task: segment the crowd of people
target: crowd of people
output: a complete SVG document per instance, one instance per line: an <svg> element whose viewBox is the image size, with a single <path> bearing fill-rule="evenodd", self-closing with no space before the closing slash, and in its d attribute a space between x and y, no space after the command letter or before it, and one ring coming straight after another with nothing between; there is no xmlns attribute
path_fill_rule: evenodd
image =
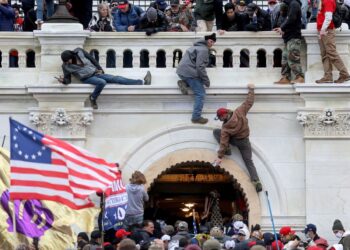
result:
<svg viewBox="0 0 350 250"><path fill-rule="evenodd" d="M280 26L287 17L288 7L288 1L274 0L268 0L268 7L263 9L251 0L230 0L223 6L223 0L154 0L145 10L127 0L110 0L99 3L97 13L92 13L92 0L87 1L67 0L67 7L70 14L78 18L85 28L92 31L119 32L129 32L142 31L149 35L161 31L183 32L190 31L212 31L215 22L216 28L220 34L229 31L269 31ZM11 4L11 0L0 0L0 31L30 31L41 28L42 24L53 15L55 9L54 0L23 0L21 5ZM297 0L301 8L301 17L302 27L305 28L308 22L315 22L320 0L309 1L305 0ZM344 22L350 23L349 13L350 1L345 1L342 6Z"/></svg>
<svg viewBox="0 0 350 250"><path fill-rule="evenodd" d="M341 221L336 219L330 229L339 240L338 244L330 245L326 239L318 235L316 225L312 224L307 224L304 230L297 232L289 226L282 227L276 234L271 232L262 232L260 225L256 224L249 229L243 220L242 215L236 214L231 221L221 227L213 227L201 226L198 233L190 229L187 222L179 220L173 225L168 225L163 221L158 221L145 220L140 224L135 224L128 228L115 230L112 234L106 235L102 243L102 233L97 230L92 232L90 241L87 234L83 232L78 235L77 242L77 249L106 249L129 250L218 250L224 249L231 250L324 250L345 250L350 249L350 231L344 229Z"/></svg>

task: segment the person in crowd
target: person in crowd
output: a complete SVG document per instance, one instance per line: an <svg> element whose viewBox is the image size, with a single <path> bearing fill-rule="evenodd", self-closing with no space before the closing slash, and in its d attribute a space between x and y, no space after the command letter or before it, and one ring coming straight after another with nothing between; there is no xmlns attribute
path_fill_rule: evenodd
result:
<svg viewBox="0 0 350 250"><path fill-rule="evenodd" d="M163 13L165 13L165 11L168 6L168 5L166 1L167 0L157 0L153 2L151 2L149 7L153 7L153 8L162 12Z"/></svg>
<svg viewBox="0 0 350 250"><path fill-rule="evenodd" d="M35 5L35 0L21 0L21 7L23 11L24 17L25 20L27 14L29 10L33 9Z"/></svg>
<svg viewBox="0 0 350 250"><path fill-rule="evenodd" d="M278 16L279 18L280 12L280 3L277 2L277 0L268 0L268 6L267 13L269 14L271 23L271 31L274 27L275 29L274 24L276 23Z"/></svg>
<svg viewBox="0 0 350 250"><path fill-rule="evenodd" d="M274 23L272 23L272 28L274 29L280 27L281 27L282 23L284 23L287 17L288 11L288 6L284 3L280 3L279 6L279 12L278 12L276 17L274 21Z"/></svg>
<svg viewBox="0 0 350 250"><path fill-rule="evenodd" d="M171 236L166 234L164 234L161 238L161 239L163 242L164 246L164 250L168 250L169 246L169 242L171 241Z"/></svg>
<svg viewBox="0 0 350 250"><path fill-rule="evenodd" d="M15 13L14 9L11 6L8 2L8 0L0 0L0 31L14 31Z"/></svg>
<svg viewBox="0 0 350 250"><path fill-rule="evenodd" d="M137 29L138 29L141 17L144 13L143 9L137 6L132 4L127 0L113 0L111 3L112 8L113 7L117 9L113 12L113 18L114 26L118 32L133 32Z"/></svg>
<svg viewBox="0 0 350 250"><path fill-rule="evenodd" d="M255 241L257 245L264 245L263 236L261 230L261 226L258 224L254 225L252 225L251 228L251 239L254 243Z"/></svg>
<svg viewBox="0 0 350 250"><path fill-rule="evenodd" d="M214 25L214 18L216 21L216 25L218 30L222 29L221 26L222 17L223 13L223 5L222 0L197 0L195 5L194 14L196 22L197 27L196 31L201 32L212 31L212 29Z"/></svg>
<svg viewBox="0 0 350 250"><path fill-rule="evenodd" d="M87 233L84 232L80 232L77 236L77 248L78 250L82 250L88 243L89 245L89 238L87 234Z"/></svg>
<svg viewBox="0 0 350 250"><path fill-rule="evenodd" d="M139 250L139 249L136 245L135 241L131 239L124 239L118 244L117 249L118 250Z"/></svg>
<svg viewBox="0 0 350 250"><path fill-rule="evenodd" d="M235 8L234 4L230 3L228 3L224 5L225 13L223 14L222 23L222 30L219 30L220 35L221 34L225 33L222 31L243 31L245 25L249 23L249 17L247 13L241 13L235 12Z"/></svg>
<svg viewBox="0 0 350 250"><path fill-rule="evenodd" d="M90 239L91 237L90 243L84 246L84 249L89 249L93 248L102 247L102 235L100 231L99 230L95 230L91 232Z"/></svg>
<svg viewBox="0 0 350 250"><path fill-rule="evenodd" d="M94 14L89 24L89 27L90 31L94 31L98 32L102 31L107 32L111 32L115 30L113 26L113 18L111 14L111 12L107 3L102 3L98 5L98 13Z"/></svg>
<svg viewBox="0 0 350 250"><path fill-rule="evenodd" d="M281 227L279 232L281 239L281 240L283 244L287 244L290 241L292 241L295 235L295 231L289 226L285 226Z"/></svg>
<svg viewBox="0 0 350 250"><path fill-rule="evenodd" d="M220 147L218 151L218 156L215 160L213 164L218 166L220 165L225 154L230 155L231 153L230 145L237 146L241 154L250 175L251 180L255 187L257 192L262 191L262 186L259 179L257 172L252 159L252 151L250 142L249 137L250 132L248 123L247 114L250 109L254 103L254 84L248 84L247 86L249 90L248 95L246 99L237 109L233 111L226 108L219 108L217 111L217 115L216 119L218 119L223 122L221 129L214 129L213 134L216 140L220 143Z"/></svg>
<svg viewBox="0 0 350 250"><path fill-rule="evenodd" d="M340 57L336 49L335 34L335 27L332 18L336 8L336 4L335 0L320 0L321 2L320 6L321 6L317 16L317 28L319 36L319 43L321 55L323 66L324 74L322 78L316 81L316 83L332 83L333 81L332 68L333 70L332 64L339 72L339 78L333 82L338 83L342 83L346 82L350 80L350 76L348 71L343 61Z"/></svg>
<svg viewBox="0 0 350 250"><path fill-rule="evenodd" d="M240 229L239 229L237 238L235 240L237 248L239 246L241 246L247 244L247 240L248 241L250 237L250 233L248 229L249 228L243 227ZM238 243L240 244L237 244Z"/></svg>
<svg viewBox="0 0 350 250"><path fill-rule="evenodd" d="M350 230L345 230L341 221L337 219L333 222L332 230L335 236L339 239L341 240L337 243L342 245L344 250L349 250L350 248Z"/></svg>
<svg viewBox="0 0 350 250"><path fill-rule="evenodd" d="M287 16L285 20L280 27L274 29L277 33L281 34L284 41L284 48L282 54L282 67L281 72L282 78L278 81L275 82L275 84L285 84L304 83L304 74L302 70L300 59L301 35L301 30L302 26L301 19L301 4L299 0L284 0L284 2L288 7L288 12ZM291 80L292 74L295 75L295 79Z"/></svg>
<svg viewBox="0 0 350 250"><path fill-rule="evenodd" d="M244 0L237 0L235 7L235 12L238 13L247 13L247 4L248 4L252 1Z"/></svg>
<svg viewBox="0 0 350 250"><path fill-rule="evenodd" d="M171 0L170 3L170 8L168 7L165 13L169 25L168 27L168 31L177 31L175 32L181 31L185 32L189 31L194 30L194 18L192 14L191 9L186 6L188 5L180 5L179 0Z"/></svg>
<svg viewBox="0 0 350 250"><path fill-rule="evenodd" d="M84 50L80 48L76 48L74 51L66 50L61 53L61 58L63 62L62 68L64 76L61 76L56 79L60 82L67 85L71 83L71 75L75 76L77 79L82 81L83 83L95 85L95 88L93 92L89 97L91 105L94 109L98 109L97 99L100 94L105 86L110 83L128 85L151 85L151 75L149 71L147 73L144 80L137 80L129 79L124 77L105 74L101 66L89 53Z"/></svg>
<svg viewBox="0 0 350 250"><path fill-rule="evenodd" d="M184 221L181 221L178 225L177 229L177 233L170 239L174 241L178 241L182 238L184 238L188 241L191 241L189 240L193 237L189 234L188 229L188 223Z"/></svg>
<svg viewBox="0 0 350 250"><path fill-rule="evenodd" d="M130 234L131 236L131 232L129 232L124 229L120 229L115 232L115 236L116 238L121 240L126 239Z"/></svg>
<svg viewBox="0 0 350 250"><path fill-rule="evenodd" d="M130 179L129 178L130 183L126 185L126 189L128 197L128 205L126 211L124 222L124 226L128 227L134 224L138 224L141 225L143 220L144 212L144 202L148 201L149 197L145 189L146 179L143 173L139 171L135 171L132 175Z"/></svg>
<svg viewBox="0 0 350 250"><path fill-rule="evenodd" d="M161 11L156 9L152 7L150 7L142 17L140 21L140 31L142 31L146 32L146 35L149 36L158 32L162 31L166 31L168 26L165 15Z"/></svg>
<svg viewBox="0 0 350 250"><path fill-rule="evenodd" d="M132 239L135 240L136 244L139 244L140 246L140 250L147 250L151 244L151 243L154 239L153 232L154 234L154 225L153 221L149 220L145 220L142 224L142 229L137 229L131 236Z"/></svg>
<svg viewBox="0 0 350 250"><path fill-rule="evenodd" d="M202 39L194 43L194 46L186 50L186 52L179 64L176 72L181 80L178 81L178 85L180 89L182 94L187 95L188 93L188 85L192 90L195 97L194 106L192 114L192 123L206 124L208 121L208 119L201 116L204 103L204 99L206 94L204 86L209 87L210 85L210 81L206 71L206 67L209 62L209 49L215 44L216 40L216 33L211 34L206 36Z"/></svg>
<svg viewBox="0 0 350 250"><path fill-rule="evenodd" d="M52 0L36 0L37 5L36 14L36 19L37 29L40 30L42 25L44 21L44 10L46 13L46 17L48 18L52 16L54 12L54 1Z"/></svg>
<svg viewBox="0 0 350 250"><path fill-rule="evenodd" d="M167 226L164 226L163 230L163 234L168 235L172 237L175 233L175 231L174 226L170 225L165 225Z"/></svg>
<svg viewBox="0 0 350 250"><path fill-rule="evenodd" d="M221 249L221 245L220 245L219 241L218 241L215 239L209 239L204 242L203 247L202 249L205 250L219 250Z"/></svg>
<svg viewBox="0 0 350 250"><path fill-rule="evenodd" d="M317 229L315 225L313 224L307 224L304 230L304 232L306 236L306 238L310 241L308 245L311 246L315 245L325 250L327 249L329 245L326 239L320 237L317 233Z"/></svg>
<svg viewBox="0 0 350 250"><path fill-rule="evenodd" d="M254 3L250 3L247 7L247 12L250 20L249 23L245 25L244 30L249 31L270 31L271 29L271 22L269 14Z"/></svg>
<svg viewBox="0 0 350 250"><path fill-rule="evenodd" d="M20 7L16 4L12 6L15 12L14 29L14 31L23 31L23 27L24 19L25 18L21 17L20 12Z"/></svg>
<svg viewBox="0 0 350 250"><path fill-rule="evenodd" d="M27 31L32 32L32 31L37 29L36 18L36 10L34 6L33 8L28 10L24 17L23 30L23 31ZM46 19L46 13L44 13L44 22Z"/></svg>
<svg viewBox="0 0 350 250"><path fill-rule="evenodd" d="M210 232L210 236L215 239L219 241L220 244L225 245L226 241L228 241L232 240L232 238L228 236L225 235L223 231L220 227L215 227L211 228Z"/></svg>

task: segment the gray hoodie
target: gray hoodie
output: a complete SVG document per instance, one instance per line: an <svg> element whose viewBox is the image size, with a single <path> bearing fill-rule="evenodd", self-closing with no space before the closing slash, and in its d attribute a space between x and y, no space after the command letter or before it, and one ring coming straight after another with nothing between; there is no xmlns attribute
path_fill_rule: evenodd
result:
<svg viewBox="0 0 350 250"><path fill-rule="evenodd" d="M126 215L142 215L144 212L144 202L148 201L149 197L146 191L145 190L144 185L132 184L126 184L126 189L128 197L128 203L126 211Z"/></svg>
<svg viewBox="0 0 350 250"><path fill-rule="evenodd" d="M187 49L185 54L181 60L179 64L176 72L180 77L185 78L191 78L200 79L205 86L210 87L210 81L207 74L206 69L207 64L208 66L209 60L209 49L207 45L207 41L203 39L194 43L194 45L188 49Z"/></svg>

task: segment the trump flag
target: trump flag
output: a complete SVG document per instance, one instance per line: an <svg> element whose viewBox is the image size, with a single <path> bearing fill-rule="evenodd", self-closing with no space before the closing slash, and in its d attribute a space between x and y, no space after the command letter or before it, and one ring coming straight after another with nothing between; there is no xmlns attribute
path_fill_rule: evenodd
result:
<svg viewBox="0 0 350 250"><path fill-rule="evenodd" d="M115 163L108 163L104 160L96 157L90 153L73 145L53 137L42 134L14 120L10 119L11 145L11 158L10 163L11 167L10 200L27 199L50 200L64 204L73 209L80 209L94 206L89 197L92 193L105 191L117 177L118 169Z"/></svg>

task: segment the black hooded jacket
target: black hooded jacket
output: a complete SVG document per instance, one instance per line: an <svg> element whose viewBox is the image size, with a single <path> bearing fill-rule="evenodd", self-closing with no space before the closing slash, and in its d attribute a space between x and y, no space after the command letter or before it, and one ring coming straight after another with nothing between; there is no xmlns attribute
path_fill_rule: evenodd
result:
<svg viewBox="0 0 350 250"><path fill-rule="evenodd" d="M281 29L284 33L282 37L285 43L292 39L301 39L301 30L302 26L301 17L301 2L298 0L283 0L284 3L288 5L288 12L286 20L282 23L280 27Z"/></svg>

